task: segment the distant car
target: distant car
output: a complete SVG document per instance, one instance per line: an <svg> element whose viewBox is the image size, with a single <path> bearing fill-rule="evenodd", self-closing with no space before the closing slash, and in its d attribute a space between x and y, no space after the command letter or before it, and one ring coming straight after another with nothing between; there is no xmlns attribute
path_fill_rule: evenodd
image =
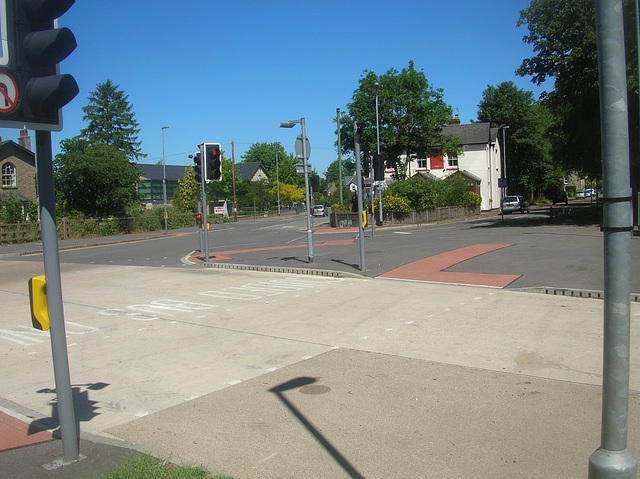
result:
<svg viewBox="0 0 640 479"><path fill-rule="evenodd" d="M555 205L558 203L564 203L568 206L568 197L567 192L563 190L558 192L554 195L553 201L553 205Z"/></svg>
<svg viewBox="0 0 640 479"><path fill-rule="evenodd" d="M586 196L585 191L577 191L576 194L576 198L585 198Z"/></svg>
<svg viewBox="0 0 640 479"><path fill-rule="evenodd" d="M530 205L522 196L516 195L514 196L505 196L502 202L501 210L503 214L509 214L513 212L528 213L530 212Z"/></svg>
<svg viewBox="0 0 640 479"><path fill-rule="evenodd" d="M327 216L327 213L325 208L324 205L318 204L313 207L313 213L312 211L313 216Z"/></svg>
<svg viewBox="0 0 640 479"><path fill-rule="evenodd" d="M597 196L596 195L596 190L594 189L586 189L585 192L585 197Z"/></svg>

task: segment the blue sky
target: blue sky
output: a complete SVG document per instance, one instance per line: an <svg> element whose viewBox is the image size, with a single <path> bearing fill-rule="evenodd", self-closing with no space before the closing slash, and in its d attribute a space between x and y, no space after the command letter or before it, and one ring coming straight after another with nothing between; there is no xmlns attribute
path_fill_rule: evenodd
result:
<svg viewBox="0 0 640 479"><path fill-rule="evenodd" d="M515 27L521 10L529 6L527 0L413 0L279 1L275 2L192 0L185 2L162 0L81 0L61 17L60 24L73 30L79 47L61 65L61 71L75 76L81 93L64 108L64 130L52 135L54 154L59 152L59 140L77 135L85 125L82 109L97 84L111 78L128 95L140 127L144 163L156 163L162 159L162 126L170 126L164 133L166 164L187 165L197 145L203 142L220 142L227 157L231 157L231 141L235 143L236 162L254 142L279 142L291 153L300 128L279 129L280 122L304 117L311 146L310 163L321 175L337 156L335 130L336 108L345 109L365 69L381 75L391 68L402 70L412 59L434 87L444 89L444 98L465 123L477 119L477 105L486 86L511 81L538 96L542 89L513 73L523 59L532 55L532 48L522 42L527 27ZM18 130L0 129L1 138L17 140Z"/></svg>

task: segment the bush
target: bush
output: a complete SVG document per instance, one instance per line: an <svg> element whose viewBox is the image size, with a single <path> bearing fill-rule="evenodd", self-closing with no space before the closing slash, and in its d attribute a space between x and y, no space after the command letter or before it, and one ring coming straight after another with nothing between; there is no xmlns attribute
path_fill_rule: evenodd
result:
<svg viewBox="0 0 640 479"><path fill-rule="evenodd" d="M429 209L450 206L471 206L480 204L482 198L477 194L469 191L469 185L466 179L458 174L453 174L441 181L417 176L404 181L394 183L385 191L386 195L403 199L408 207L408 211L423 211Z"/></svg>
<svg viewBox="0 0 640 479"><path fill-rule="evenodd" d="M382 196L382 206L383 212L403 213L407 213L411 211L409 204L402 198L398 196L388 194ZM379 206L379 202L374 202L374 211L378 211Z"/></svg>

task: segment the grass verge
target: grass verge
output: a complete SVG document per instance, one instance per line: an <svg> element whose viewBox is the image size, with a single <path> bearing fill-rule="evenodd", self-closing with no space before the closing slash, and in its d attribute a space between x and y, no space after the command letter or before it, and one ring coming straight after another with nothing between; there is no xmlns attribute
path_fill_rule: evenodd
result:
<svg viewBox="0 0 640 479"><path fill-rule="evenodd" d="M203 468L195 466L177 466L166 461L147 456L135 457L130 458L107 475L103 475L98 479L233 479L227 476L211 475Z"/></svg>

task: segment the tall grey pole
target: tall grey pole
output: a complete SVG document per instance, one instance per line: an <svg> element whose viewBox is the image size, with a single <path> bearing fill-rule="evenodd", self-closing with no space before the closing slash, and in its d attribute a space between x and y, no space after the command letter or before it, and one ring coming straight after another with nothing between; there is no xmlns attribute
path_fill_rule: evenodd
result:
<svg viewBox="0 0 640 479"><path fill-rule="evenodd" d="M201 222L198 226L199 238L200 252L204 252L203 235L203 227L202 229L203 223L202 209L201 196L201 190L196 183L197 210L200 215Z"/></svg>
<svg viewBox="0 0 640 479"><path fill-rule="evenodd" d="M377 149L378 161L381 161L380 154L380 145L379 122L379 99L378 95L379 87L379 83L375 81L376 94L375 103L376 109L376 127L377 145ZM383 222L382 199L382 187L380 187L379 192L379 216L380 226Z"/></svg>
<svg viewBox="0 0 640 479"><path fill-rule="evenodd" d="M629 164L629 144L626 75L622 0L599 0L595 2L599 76L604 193L603 231L604 245L604 316L601 445L589 458L589 479L637 478L637 461L627 447L630 351L630 282L631 266L630 244L633 227Z"/></svg>
<svg viewBox="0 0 640 479"><path fill-rule="evenodd" d="M164 130L170 127L166 126L163 126L161 130L162 130L162 145L163 157L162 161L163 169L163 196L164 218L164 226L165 234L169 233L168 232L167 195L166 185L167 181L166 174L165 149L164 144Z"/></svg>
<svg viewBox="0 0 640 479"><path fill-rule="evenodd" d="M337 122L338 144L338 149L339 183L339 194L341 208L343 205L343 192L342 167L341 146L340 123L340 108L337 108Z"/></svg>
<svg viewBox="0 0 640 479"><path fill-rule="evenodd" d="M374 238L375 234L374 224L375 222L375 216L373 212L373 207L375 200L374 185L373 162L373 158L371 155L370 160L370 193L371 217L371 238Z"/></svg>
<svg viewBox="0 0 640 479"><path fill-rule="evenodd" d="M57 405L64 459L70 461L78 459L79 455L78 433L76 423L70 377L63 307L58 245L56 224L55 201L53 182L53 169L51 139L51 133L47 131L36 131L36 144L38 169L37 182L40 198L41 216L41 232L43 248L44 270L46 281L47 305L51 324L50 331L53 363L57 400Z"/></svg>
<svg viewBox="0 0 640 479"><path fill-rule="evenodd" d="M209 264L209 256L208 233L208 206L206 194L205 167L206 169L205 161L205 157L204 144L200 145L202 164L201 163L202 172L201 174L202 180L201 186L202 190L202 214L203 226L204 250L205 264Z"/></svg>
<svg viewBox="0 0 640 479"><path fill-rule="evenodd" d="M505 130L510 128L508 126L502 126L503 140L503 152L502 173L503 181L502 196L502 200L507 194L507 183L506 168L506 143Z"/></svg>
<svg viewBox="0 0 640 479"><path fill-rule="evenodd" d="M313 244L313 233L311 227L311 221L310 200L309 189L308 166L308 161L306 149L306 143L307 139L306 134L305 118L301 118L300 120L302 132L302 151L304 172L305 184L306 210L307 220L307 231L308 253L308 262L312 264L314 259Z"/></svg>
<svg viewBox="0 0 640 479"><path fill-rule="evenodd" d="M276 150L276 162L277 190L277 203L278 201L277 212L278 216L282 215L281 214L280 203L280 197L279 176L279 170L278 157L278 153Z"/></svg>
<svg viewBox="0 0 640 479"><path fill-rule="evenodd" d="M356 165L357 198L358 208L359 243L360 251L360 267L361 271L366 271L365 256L364 230L363 225L363 201L362 197L363 193L363 186L361 169L360 150L360 143L358 122L354 122L354 137Z"/></svg>

